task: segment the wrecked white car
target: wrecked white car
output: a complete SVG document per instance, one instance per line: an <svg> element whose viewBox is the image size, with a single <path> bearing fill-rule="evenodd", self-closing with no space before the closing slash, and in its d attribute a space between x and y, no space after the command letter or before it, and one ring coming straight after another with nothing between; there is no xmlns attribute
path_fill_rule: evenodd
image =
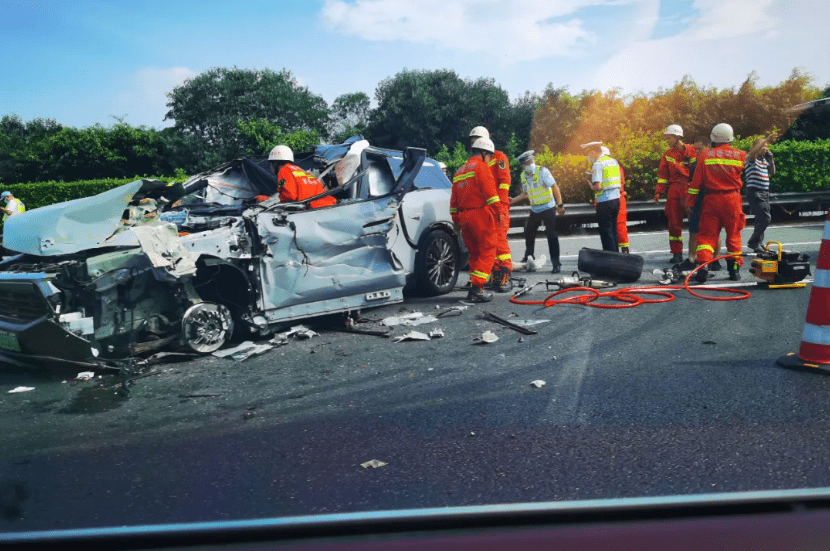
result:
<svg viewBox="0 0 830 551"><path fill-rule="evenodd" d="M402 153L371 148L365 141L354 139L342 145L317 147L313 153L297 156L298 164L328 185L326 194L337 197L337 205L310 210L309 201L281 204L276 195L276 182L265 161L235 160L175 185L152 180L136 181L98 195L36 209L7 220L3 246L20 254L0 262L0 359L26 363L70 362L117 366L120 360L173 345L206 354L223 346L237 329L266 335L282 323L306 317L354 310L403 301L403 288L408 284L433 295L451 291L464 264L463 244L453 232L448 210L450 184L435 162L425 158L424 150L411 148Z"/></svg>

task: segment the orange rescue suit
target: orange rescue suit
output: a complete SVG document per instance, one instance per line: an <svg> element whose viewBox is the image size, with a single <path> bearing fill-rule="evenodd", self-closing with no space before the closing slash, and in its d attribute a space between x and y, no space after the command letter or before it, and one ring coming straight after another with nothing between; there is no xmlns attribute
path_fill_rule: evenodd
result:
<svg viewBox="0 0 830 551"><path fill-rule="evenodd" d="M742 185L741 174L746 157L746 152L732 147L728 144L721 144L700 154L692 181L686 199L686 206L692 208L701 189L705 189L700 218L700 227L697 239L697 263L703 263L712 259L715 247L721 228L726 229L726 242L727 254L740 254L742 246L741 231L745 226L746 218L743 212L743 203L740 191ZM738 256L734 259L740 267L743 262L742 257Z"/></svg>
<svg viewBox="0 0 830 551"><path fill-rule="evenodd" d="M280 169L277 175L277 185L279 192L279 198L281 202L294 202L303 200L325 192L326 191L322 183L318 180L293 163L286 163ZM332 195L310 202L311 208L317 208L337 204L335 199Z"/></svg>
<svg viewBox="0 0 830 551"><path fill-rule="evenodd" d="M656 194L664 195L668 186L668 192L664 211L668 220L670 248L672 254L681 254L683 249L682 230L682 222L685 215L684 205L689 186L690 174L690 165L696 157L696 152L693 145L684 144L682 148L672 147L665 152L660 162L657 175Z"/></svg>
<svg viewBox="0 0 830 551"><path fill-rule="evenodd" d="M512 271L512 264L511 253L507 238L510 225L509 214L510 201L509 200L509 192L511 184L510 166L509 161L505 153L496 150L494 156L488 163L496 183L499 200L499 208L501 216L501 222L498 231L498 238L496 244L496 250L495 269L503 267L509 271Z"/></svg>
<svg viewBox="0 0 830 551"><path fill-rule="evenodd" d="M479 156L473 156L454 174L450 205L450 212L453 222L460 226L463 239L470 253L469 268L471 285L483 287L489 277L494 264L500 211L499 200L496 183L490 168Z"/></svg>

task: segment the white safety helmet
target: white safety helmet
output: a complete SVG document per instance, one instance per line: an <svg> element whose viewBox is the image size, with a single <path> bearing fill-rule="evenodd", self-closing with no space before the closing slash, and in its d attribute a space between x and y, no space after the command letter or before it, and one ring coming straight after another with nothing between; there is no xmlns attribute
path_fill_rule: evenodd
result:
<svg viewBox="0 0 830 551"><path fill-rule="evenodd" d="M601 146L601 152L602 156L609 156L610 158L610 152L609 148L605 146Z"/></svg>
<svg viewBox="0 0 830 551"><path fill-rule="evenodd" d="M268 159L270 161L283 161L294 162L294 157L293 152L289 146L283 145L278 145L273 148L270 152Z"/></svg>
<svg viewBox="0 0 830 551"><path fill-rule="evenodd" d="M490 153L495 153L495 148L493 142L488 138L484 137L480 137L476 139L472 145L472 149L475 150L477 149L486 151Z"/></svg>
<svg viewBox="0 0 830 551"><path fill-rule="evenodd" d="M679 125L674 124L667 126L663 134L666 135L673 135L678 137L682 137L684 136L682 127Z"/></svg>
<svg viewBox="0 0 830 551"><path fill-rule="evenodd" d="M728 123L719 123L713 127L710 136L710 140L715 143L731 143L734 139L734 135L733 128Z"/></svg>
<svg viewBox="0 0 830 551"><path fill-rule="evenodd" d="M470 132L469 137L490 138L489 131L485 127L481 126L475 126Z"/></svg>

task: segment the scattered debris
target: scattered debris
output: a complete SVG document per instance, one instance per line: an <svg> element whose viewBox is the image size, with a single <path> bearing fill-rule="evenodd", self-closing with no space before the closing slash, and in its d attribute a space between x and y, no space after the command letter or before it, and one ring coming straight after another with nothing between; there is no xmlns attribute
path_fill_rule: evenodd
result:
<svg viewBox="0 0 830 551"><path fill-rule="evenodd" d="M525 342L523 337L519 337L518 341L516 342L521 343Z"/></svg>
<svg viewBox="0 0 830 551"><path fill-rule="evenodd" d="M391 329L384 331L361 329L357 328L356 324L361 322L350 317L346 317L344 328L342 330L347 332L363 334L388 338L394 330Z"/></svg>
<svg viewBox="0 0 830 551"><path fill-rule="evenodd" d="M439 328L436 328L429 332L428 336L432 339L439 338L443 338L445 335L443 329Z"/></svg>
<svg viewBox="0 0 830 551"><path fill-rule="evenodd" d="M288 339L285 337L281 335L277 335L270 340L269 343L275 347L283 346L288 344Z"/></svg>
<svg viewBox="0 0 830 551"><path fill-rule="evenodd" d="M496 335L490 331L486 331L478 337L474 337L474 341L480 343L484 343L488 344L493 343L499 340L497 335Z"/></svg>
<svg viewBox="0 0 830 551"><path fill-rule="evenodd" d="M456 316L460 316L462 312L468 308L468 306L454 306L436 315L437 318L442 318Z"/></svg>
<svg viewBox="0 0 830 551"><path fill-rule="evenodd" d="M379 460L373 459L372 460L362 463L361 462L361 467L366 468L372 467L373 468L379 468L388 465L388 463Z"/></svg>
<svg viewBox="0 0 830 551"><path fill-rule="evenodd" d="M95 377L95 373L91 371L86 371L82 372L79 372L76 377L76 380L80 380L85 381L93 379Z"/></svg>
<svg viewBox="0 0 830 551"><path fill-rule="evenodd" d="M543 380L535 380L530 383L530 386L533 386L537 388L540 388L546 385L546 382Z"/></svg>
<svg viewBox="0 0 830 551"><path fill-rule="evenodd" d="M516 324L498 316L490 312L484 312L478 317L481 319L494 322L514 330L525 335L536 335L538 332Z"/></svg>
<svg viewBox="0 0 830 551"><path fill-rule="evenodd" d="M10 393L19 393L31 391L35 389L34 387L29 387L19 386L7 392Z"/></svg>
<svg viewBox="0 0 830 551"><path fill-rule="evenodd" d="M431 315L425 315L420 312L414 312L400 316L395 316L384 318L381 322L383 325L390 326L402 325L407 326L416 326L436 322L438 318Z"/></svg>
<svg viewBox="0 0 830 551"><path fill-rule="evenodd" d="M242 361L254 355L261 354L273 348L273 345L269 344L257 344L251 341L246 341L235 347L221 350L213 352L212 355L222 358L230 357L237 361Z"/></svg>
<svg viewBox="0 0 830 551"><path fill-rule="evenodd" d="M708 341L703 341L702 344L709 345L714 345L718 344L716 342L707 340Z"/></svg>
<svg viewBox="0 0 830 551"><path fill-rule="evenodd" d="M302 325L298 325L293 327L288 331L277 336L286 337L293 336L298 339L309 339L315 336L319 336L319 334L312 330Z"/></svg>
<svg viewBox="0 0 830 551"><path fill-rule="evenodd" d="M415 331L411 331L405 335L399 336L394 338L393 341L397 343L407 340L430 340L430 337L426 334L419 332Z"/></svg>
<svg viewBox="0 0 830 551"><path fill-rule="evenodd" d="M550 322L551 320L544 319L534 320L521 320L517 319L512 322L513 323L520 326L527 327L544 323Z"/></svg>
<svg viewBox="0 0 830 551"><path fill-rule="evenodd" d="M187 395L181 394L177 397L182 399L187 398L212 398L221 397L221 394L191 394Z"/></svg>
<svg viewBox="0 0 830 551"><path fill-rule="evenodd" d="M254 418L256 415L257 414L253 411L246 411L243 415L243 419L248 420Z"/></svg>

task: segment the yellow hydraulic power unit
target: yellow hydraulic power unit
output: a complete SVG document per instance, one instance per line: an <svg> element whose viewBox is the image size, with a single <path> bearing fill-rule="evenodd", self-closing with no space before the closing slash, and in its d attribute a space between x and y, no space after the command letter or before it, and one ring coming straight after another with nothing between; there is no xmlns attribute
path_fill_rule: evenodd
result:
<svg viewBox="0 0 830 551"><path fill-rule="evenodd" d="M759 254L752 260L750 272L753 276L760 279L771 286L792 284L800 281L810 274L809 256L796 251L783 251L781 243L771 241L766 243L765 252ZM770 245L777 245L777 251L770 251Z"/></svg>

